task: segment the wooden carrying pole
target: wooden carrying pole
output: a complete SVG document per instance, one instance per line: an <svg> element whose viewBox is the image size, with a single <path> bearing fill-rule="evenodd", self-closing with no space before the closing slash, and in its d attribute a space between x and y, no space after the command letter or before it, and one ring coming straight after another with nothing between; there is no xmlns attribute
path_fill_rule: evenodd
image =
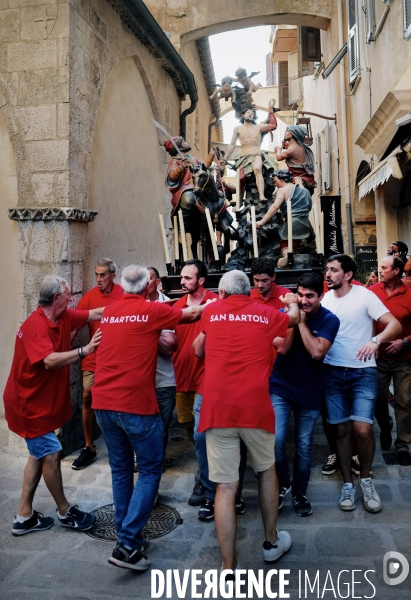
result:
<svg viewBox="0 0 411 600"><path fill-rule="evenodd" d="M208 226L213 250L214 258L217 262L219 260L219 256L216 241L215 235L211 219L209 208L206 207L205 210L206 217Z"/></svg>
<svg viewBox="0 0 411 600"><path fill-rule="evenodd" d="M256 221L255 212L255 208L254 204L251 208L252 229L253 249L254 258L258 258L259 256L258 248L257 235Z"/></svg>
<svg viewBox="0 0 411 600"><path fill-rule="evenodd" d="M182 246L183 257L183 261L186 262L188 259L187 242L184 223L182 211L180 210L179 209L178 214L180 227Z"/></svg>
<svg viewBox="0 0 411 600"><path fill-rule="evenodd" d="M174 233L175 253L175 258L176 262L180 258L179 253L179 240L178 221L177 216L174 216Z"/></svg>
<svg viewBox="0 0 411 600"><path fill-rule="evenodd" d="M160 225L163 241L165 254L166 264L170 264L171 263L169 251L167 243L166 234L165 229L164 218L162 214L159 214Z"/></svg>

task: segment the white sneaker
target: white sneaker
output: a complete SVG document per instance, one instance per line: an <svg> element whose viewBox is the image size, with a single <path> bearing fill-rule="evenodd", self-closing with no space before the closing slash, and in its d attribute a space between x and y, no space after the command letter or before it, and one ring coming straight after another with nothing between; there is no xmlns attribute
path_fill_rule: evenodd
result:
<svg viewBox="0 0 411 600"><path fill-rule="evenodd" d="M382 506L379 496L374 487L373 481L370 476L370 478L359 479L360 484L363 494L363 500L364 506L366 510L373 513L377 513L381 510Z"/></svg>
<svg viewBox="0 0 411 600"><path fill-rule="evenodd" d="M350 511L355 509L356 495L356 489L352 483L345 483L342 488L341 496L339 502L338 506L341 510L346 511Z"/></svg>
<svg viewBox="0 0 411 600"><path fill-rule="evenodd" d="M241 570L241 566L237 563L237 565L233 571L229 569L226 569L227 574L225 576L224 582L225 592L229 594L232 588L234 594L235 588L235 577L237 570ZM223 564L220 569L220 577L224 569ZM232 586L230 585L232 582Z"/></svg>
<svg viewBox="0 0 411 600"><path fill-rule="evenodd" d="M263 557L266 562L273 562L277 560L286 552L290 549L292 543L290 534L286 531L277 532L277 540L275 544L273 544L269 541L265 540L263 544Z"/></svg>

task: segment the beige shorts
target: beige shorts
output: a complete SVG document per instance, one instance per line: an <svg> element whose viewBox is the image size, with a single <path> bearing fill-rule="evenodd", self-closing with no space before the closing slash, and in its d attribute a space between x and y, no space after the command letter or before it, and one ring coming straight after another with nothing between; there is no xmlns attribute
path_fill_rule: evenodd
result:
<svg viewBox="0 0 411 600"><path fill-rule="evenodd" d="M82 371L83 376L83 380L82 378L83 386L83 390L88 390L93 386L94 382L94 372L86 371Z"/></svg>
<svg viewBox="0 0 411 600"><path fill-rule="evenodd" d="M240 449L240 440L241 438L247 447L253 468L257 473L265 471L271 467L275 463L274 452L274 446L275 438L274 434L262 429L241 428L213 428L206 431L206 437L207 453L209 472L209 479L216 483L232 483L239 480Z"/></svg>
<svg viewBox="0 0 411 600"><path fill-rule="evenodd" d="M192 391L188 392L176 392L176 407L178 419L178 423L187 423L193 421L194 418L193 413L193 408L195 399L197 395L197 391Z"/></svg>

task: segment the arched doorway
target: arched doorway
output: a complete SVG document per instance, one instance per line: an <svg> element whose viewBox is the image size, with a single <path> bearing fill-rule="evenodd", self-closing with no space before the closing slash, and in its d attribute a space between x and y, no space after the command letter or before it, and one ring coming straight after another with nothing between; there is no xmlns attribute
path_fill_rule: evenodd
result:
<svg viewBox="0 0 411 600"><path fill-rule="evenodd" d="M85 288L94 285L93 268L98 258L109 257L116 262L119 270L131 263L151 264L164 271L164 256L160 240L159 213L165 214L165 190L159 143L155 127L152 122L152 108L141 76L133 59L129 57L121 60L113 70L108 79L98 109L91 155L89 198L89 209L99 211L96 220L88 227L88 250L84 276Z"/></svg>

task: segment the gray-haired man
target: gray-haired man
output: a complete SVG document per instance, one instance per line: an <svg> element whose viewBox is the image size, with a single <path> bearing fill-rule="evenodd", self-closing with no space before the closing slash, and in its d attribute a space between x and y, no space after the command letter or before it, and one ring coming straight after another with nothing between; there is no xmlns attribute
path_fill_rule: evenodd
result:
<svg viewBox="0 0 411 600"><path fill-rule="evenodd" d="M112 476L112 483L115 511L115 520L118 542L109 560L113 565L134 570L146 570L151 563L143 552L145 545L141 532L149 517L163 470L163 426L155 390L155 379L159 341L162 330L175 328L178 323L188 323L199 319L205 305L188 307L184 309L172 308L164 303L146 301L150 279L148 269L139 265L130 265L122 271L121 284L125 293L121 300L106 307L101 323L103 337L97 358L92 404L107 446ZM138 480L134 488L134 452L136 456L139 471Z"/></svg>
<svg viewBox="0 0 411 600"><path fill-rule="evenodd" d="M92 354L83 360L81 365L83 389L82 400L82 419L85 442L85 446L81 451L79 456L74 461L72 465L72 469L79 470L83 469L96 460L97 455L93 440L93 436L95 425L95 416L92 407L92 387L94 383L94 374L96 366L96 355ZM120 285L114 283L117 268L115 263L109 258L103 258L98 261L95 267L95 272L96 286L84 294L77 306L77 310L89 310L100 307L105 307L123 296L123 291ZM93 323L89 323L89 339L92 338L99 324ZM78 328L72 332L72 341L77 336Z"/></svg>
<svg viewBox="0 0 411 600"><path fill-rule="evenodd" d="M284 304L288 305L288 315L272 308L250 300L250 284L248 278L243 272L234 270L223 275L219 284L219 300L205 308L202 318L203 333L199 334L193 345L197 356L205 356L205 373L203 397L198 430L206 433L207 453L210 480L216 483L215 509L215 523L223 561L222 569L234 571L239 568L235 555L236 522L235 497L239 483L240 439L247 446L254 469L259 474L259 497L265 533L263 555L266 562L273 562L291 547L291 538L287 532L277 532L278 502L278 485L274 463L274 430L275 420L268 389L268 379L270 368L270 349L275 338L286 336L288 328L298 323L299 313L296 295L289 293L282 297ZM241 350L241 358L232 351L233 344ZM228 574L225 581L234 579L236 574Z"/></svg>
<svg viewBox="0 0 411 600"><path fill-rule="evenodd" d="M103 309L77 311L68 308L70 292L67 282L59 276L49 276L44 279L39 292L39 305L21 326L17 334L13 362L4 393L5 414L9 429L25 439L30 453L24 473L23 488L20 504L12 529L14 536L51 528L55 521L50 517L46 517L32 508L35 492L42 476L57 505L59 522L64 526L80 530L89 530L95 522L95 516L79 510L76 505L70 505L64 494L60 464L60 453L62 447L54 432L65 424L71 417L70 382L69 365L93 353L100 342L102 332L98 330L87 345L70 351L72 329L82 327L85 323L100 320Z"/></svg>

